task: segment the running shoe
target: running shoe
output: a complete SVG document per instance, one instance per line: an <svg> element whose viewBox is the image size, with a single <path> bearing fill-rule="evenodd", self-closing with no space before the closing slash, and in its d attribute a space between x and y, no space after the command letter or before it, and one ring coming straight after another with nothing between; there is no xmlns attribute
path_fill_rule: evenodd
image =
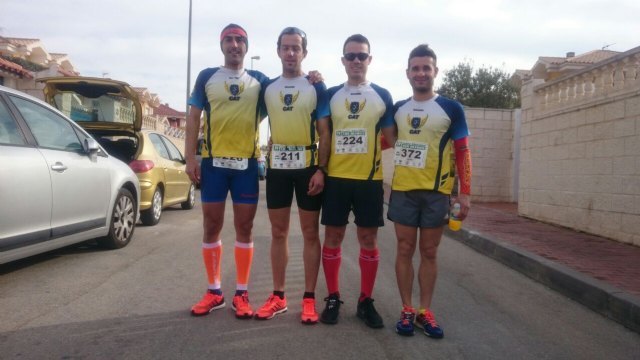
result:
<svg viewBox="0 0 640 360"><path fill-rule="evenodd" d="M427 336L438 339L443 338L444 335L442 330L437 323L432 312L428 309L423 313L419 313L416 318L415 325L422 329Z"/></svg>
<svg viewBox="0 0 640 360"><path fill-rule="evenodd" d="M412 307L404 306L401 315L400 320L396 324L396 331L399 335L408 336L413 336L415 333L414 327L414 323L416 315L415 311Z"/></svg>
<svg viewBox="0 0 640 360"><path fill-rule="evenodd" d="M302 304L302 310L301 319L302 323L307 324L314 324L318 322L319 315L316 311L315 306L315 298L304 298Z"/></svg>
<svg viewBox="0 0 640 360"><path fill-rule="evenodd" d="M257 311L255 315L256 319L262 320L266 320L271 319L276 315L287 311L287 305L286 298L282 299L279 296L271 294L263 306Z"/></svg>
<svg viewBox="0 0 640 360"><path fill-rule="evenodd" d="M340 300L339 295L335 294L331 294L323 300L327 303L326 304L325 308L320 317L320 321L326 324L336 324L338 321L338 319L340 305L344 303Z"/></svg>
<svg viewBox="0 0 640 360"><path fill-rule="evenodd" d="M208 291L199 302L192 306L191 311L192 316L201 316L209 314L211 311L225 307L225 301L223 296L214 294Z"/></svg>
<svg viewBox="0 0 640 360"><path fill-rule="evenodd" d="M240 319L247 319L253 317L253 311L249 302L248 293L244 292L242 295L238 295L234 296L232 303L232 308L236 313L236 317Z"/></svg>
<svg viewBox="0 0 640 360"><path fill-rule="evenodd" d="M357 317L363 320L368 327L375 328L380 328L384 327L383 321L381 317L376 310L373 304L374 300L370 298L366 298L358 303L357 308Z"/></svg>

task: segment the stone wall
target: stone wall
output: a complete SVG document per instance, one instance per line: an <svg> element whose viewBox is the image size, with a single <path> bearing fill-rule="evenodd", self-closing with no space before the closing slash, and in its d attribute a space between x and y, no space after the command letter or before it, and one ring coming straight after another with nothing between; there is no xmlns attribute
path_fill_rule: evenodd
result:
<svg viewBox="0 0 640 360"><path fill-rule="evenodd" d="M640 246L640 80L638 76L640 47L623 53L600 64L543 84L541 80L530 80L524 83L522 91L523 96L518 210L521 215L630 243Z"/></svg>

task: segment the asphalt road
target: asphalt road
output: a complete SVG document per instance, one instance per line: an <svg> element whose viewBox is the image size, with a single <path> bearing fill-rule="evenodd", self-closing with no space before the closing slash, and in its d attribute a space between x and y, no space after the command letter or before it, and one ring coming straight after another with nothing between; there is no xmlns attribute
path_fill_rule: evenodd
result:
<svg viewBox="0 0 640 360"><path fill-rule="evenodd" d="M353 225L349 226L343 252L341 287L344 303L339 324L304 326L299 321L301 295L303 291L302 241L295 213L290 238L290 259L287 278L288 312L268 321L237 320L231 311L230 302L235 286L233 251L234 236L230 203L227 205L227 225L223 232L223 289L227 295L228 307L199 318L190 317L189 308L205 292L206 280L201 262L200 247L202 233L200 207L187 212L178 208L166 211L158 225L153 227L138 226L131 245L116 251L104 251L91 246L73 247L0 266L0 359L228 359L237 357L247 359L546 359L640 359L640 336L502 265L450 239L444 239L439 254L440 271L433 308L445 332L444 340L433 340L421 334L407 338L396 335L393 328L401 310L394 272L395 242L392 224L388 223L379 233L381 260L374 296L375 304L385 321L385 328L378 330L368 328L354 315L359 288L358 250ZM255 252L249 295L255 308L261 305L272 290L269 259L270 232L263 191L254 230ZM327 294L321 270L317 292L319 301Z"/></svg>

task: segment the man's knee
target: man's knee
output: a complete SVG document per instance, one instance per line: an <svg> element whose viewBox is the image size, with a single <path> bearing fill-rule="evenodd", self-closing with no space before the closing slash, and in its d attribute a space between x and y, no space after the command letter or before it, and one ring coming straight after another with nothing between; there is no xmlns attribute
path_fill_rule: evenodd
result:
<svg viewBox="0 0 640 360"><path fill-rule="evenodd" d="M397 255L401 257L407 257L411 258L415 252L416 246L416 245L415 241L403 241L399 240L398 242L397 251Z"/></svg>

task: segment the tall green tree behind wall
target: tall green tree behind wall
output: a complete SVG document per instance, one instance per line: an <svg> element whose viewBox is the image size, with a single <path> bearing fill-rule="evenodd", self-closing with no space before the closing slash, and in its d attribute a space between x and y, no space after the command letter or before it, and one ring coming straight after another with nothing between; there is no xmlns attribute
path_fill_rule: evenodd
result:
<svg viewBox="0 0 640 360"><path fill-rule="evenodd" d="M496 68L483 66L477 69L468 61L463 61L444 73L442 85L436 90L439 94L456 100L469 107L481 107L490 108L511 109L520 107L520 89L510 82L510 75L504 71Z"/></svg>

